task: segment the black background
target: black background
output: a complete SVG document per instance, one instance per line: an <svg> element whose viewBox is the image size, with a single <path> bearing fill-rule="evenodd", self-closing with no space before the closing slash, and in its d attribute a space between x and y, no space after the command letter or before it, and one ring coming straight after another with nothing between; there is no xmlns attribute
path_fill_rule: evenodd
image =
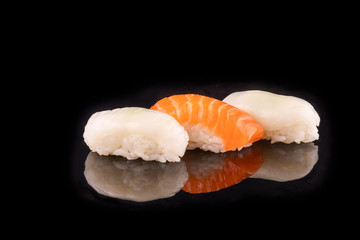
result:
<svg viewBox="0 0 360 240"><path fill-rule="evenodd" d="M66 226L76 227L79 222L95 227L99 224L108 224L113 227L119 224L138 224L142 226L153 225L158 221L165 227L186 223L187 226L196 226L201 223L207 223L238 228L237 224L245 222L251 225L273 223L275 217L280 219L276 224L290 226L294 220L305 219L310 227L327 220L332 216L346 212L343 200L348 199L346 190L341 182L344 173L339 170L345 157L337 148L341 141L336 137L339 133L336 129L339 103L335 96L341 89L337 81L339 72L331 51L327 51L328 44L321 45L322 39L315 41L299 41L274 45L267 41L264 47L262 40L248 45L225 45L215 47L204 40L186 44L164 41L162 46L149 44L143 46L141 40L128 44L123 44L115 49L103 43L101 48L91 49L92 45L84 41L59 46L59 59L48 67L50 81L44 94L51 107L43 107L47 113L41 123L41 128L49 131L51 137L47 141L51 148L42 167L45 177L38 178L40 205L46 211L45 219L59 218L64 217ZM93 112L119 107L130 106L150 107L154 102L162 97L177 93L198 93L221 99L233 91L260 89L302 97L312 103L320 115L320 139L321 143L319 163L326 160L326 170L315 190L306 193L279 197L254 196L228 201L223 201L206 197L193 204L183 200L181 196L176 199L180 204L166 205L166 201L137 204L100 198L100 203L92 200L93 196L85 197L77 185L76 168L73 163L88 153L82 139L84 123ZM271 190L267 190L269 195L273 194ZM229 222L234 216L236 220Z"/></svg>
<svg viewBox="0 0 360 240"><path fill-rule="evenodd" d="M356 48L352 43L355 32L352 23L355 16L337 5L307 4L265 6L261 4L252 8L230 7L211 9L204 5L179 7L155 6L156 10L136 7L131 11L124 7L114 9L114 13L84 4L80 7L67 5L36 9L39 13L25 9L23 18L9 18L7 28L12 29L4 48L8 53L5 57L3 86L4 132L11 132L4 151L11 154L3 163L12 163L11 167L3 167L3 191L5 222L11 226L11 234L20 233L72 237L76 231L82 235L123 237L125 231L131 229L129 237L154 236L202 237L206 233L223 238L242 236L303 237L313 236L313 232L347 234L350 225L345 225L345 231L339 228L341 224L357 216L357 175L349 172L357 169L356 143L353 139L357 132L357 83ZM298 195L278 198L255 196L226 203L214 199L194 205L171 206L149 203L142 208L135 204L119 204L118 200L98 204L81 195L74 177L74 158L83 156L87 150L82 141L83 124L92 112L124 105L151 106L149 99L179 91L190 91L221 98L232 91L232 86L238 86L240 90L257 88L300 96L312 103L321 116L320 133L320 159L327 169L320 186L313 191ZM147 93L140 98L132 99L132 92L137 96ZM150 89L158 89L155 97ZM30 226L26 232L24 226Z"/></svg>

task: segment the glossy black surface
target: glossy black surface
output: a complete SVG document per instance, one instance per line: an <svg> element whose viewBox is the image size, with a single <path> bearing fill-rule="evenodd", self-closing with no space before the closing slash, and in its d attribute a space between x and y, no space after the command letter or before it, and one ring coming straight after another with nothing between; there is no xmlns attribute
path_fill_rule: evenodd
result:
<svg viewBox="0 0 360 240"><path fill-rule="evenodd" d="M309 175L318 161L318 147L312 143L292 144L277 143L272 144L268 141L258 141L251 146L240 151L232 151L224 153L214 153L198 149L194 150L188 150L178 163L162 163L155 161L145 161L141 159L131 160L117 156L102 156L91 151L84 160L77 159L79 163L74 175L81 176L82 171L86 179L86 183L82 177L78 182L79 194L85 197L90 194L94 197L106 196L117 199L138 202L158 201L159 199L174 198L182 191L192 194L214 194L215 199L221 199L221 195L214 192L223 191L228 188L232 188L239 184L255 184L254 191L244 190L232 190L232 195L242 198L254 195L264 196L264 184L270 188L276 189L277 193L272 197L282 197L290 194L297 195L310 192L318 187L326 170L323 163L313 170L317 173ZM255 179L261 179L278 182L279 184L268 184L263 181L250 180L249 177ZM294 181L289 187L280 183ZM89 189L89 184L94 190ZM281 192L287 189L289 192Z"/></svg>
<svg viewBox="0 0 360 240"><path fill-rule="evenodd" d="M70 128L71 139L70 144L71 152L68 158L68 165L66 178L67 190L65 198L69 199L69 206L87 215L88 211L105 212L129 216L135 214L162 214L166 216L174 214L184 215L202 212L208 214L232 212L251 214L252 211L273 211L275 206L295 206L313 209L323 209L323 203L333 194L331 190L336 179L331 176L334 170L332 148L331 118L328 112L329 108L326 103L329 97L316 87L311 88L300 84L300 79L285 81L283 77L278 78L274 77L259 76L255 77L243 76L175 76L145 77L127 79L128 81L136 81L136 85L126 86L116 84L114 88L110 86L89 87L70 105L72 110L69 117L73 123ZM197 93L220 99L235 91L249 90L257 89L270 91L281 94L291 95L303 98L311 103L320 115L321 121L319 129L320 139L314 143L318 146L318 153L319 159L310 173L301 179L284 182L279 182L252 178L246 179L235 185L215 192L199 194L191 194L181 191L170 198L160 199L147 202L138 202L116 199L100 195L87 184L84 175L84 163L89 150L83 141L82 135L85 124L92 113L103 110L129 106L149 107L158 100L169 95L181 93ZM310 82L309 78L304 84Z"/></svg>

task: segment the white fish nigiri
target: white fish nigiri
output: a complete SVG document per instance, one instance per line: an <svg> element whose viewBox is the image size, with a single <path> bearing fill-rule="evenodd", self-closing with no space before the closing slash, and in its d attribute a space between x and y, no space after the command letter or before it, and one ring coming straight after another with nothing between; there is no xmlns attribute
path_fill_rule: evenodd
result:
<svg viewBox="0 0 360 240"><path fill-rule="evenodd" d="M138 158L149 161L154 160L162 162L178 162L185 152L188 142L189 137L185 130L174 118L167 114L157 111L144 108L134 107L127 107L104 111L95 113L90 117L85 127L83 136L85 142L91 150L101 155L117 155L125 157L130 160Z"/></svg>
<svg viewBox="0 0 360 240"><path fill-rule="evenodd" d="M320 124L320 118L318 114L311 104L303 99L297 97L281 95L265 91L255 90L250 90L248 91L234 92L222 100L250 114L264 129L264 134L263 139L269 139L272 143L277 142L291 143L294 142L298 143L303 142L307 143L318 139L319 137L317 126Z"/></svg>

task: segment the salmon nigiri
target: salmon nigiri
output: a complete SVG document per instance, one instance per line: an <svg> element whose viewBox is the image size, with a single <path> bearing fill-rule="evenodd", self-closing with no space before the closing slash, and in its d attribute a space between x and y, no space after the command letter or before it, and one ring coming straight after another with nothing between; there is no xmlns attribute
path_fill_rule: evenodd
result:
<svg viewBox="0 0 360 240"><path fill-rule="evenodd" d="M257 122L247 113L229 104L210 97L194 94L182 94L175 95L161 99L156 104L151 107L152 110L157 110L168 114L176 119L185 129L189 135L189 143L186 149L193 149L198 148L215 152L224 152L239 149L250 145L255 141L260 140L263 136L264 131L261 125Z"/></svg>

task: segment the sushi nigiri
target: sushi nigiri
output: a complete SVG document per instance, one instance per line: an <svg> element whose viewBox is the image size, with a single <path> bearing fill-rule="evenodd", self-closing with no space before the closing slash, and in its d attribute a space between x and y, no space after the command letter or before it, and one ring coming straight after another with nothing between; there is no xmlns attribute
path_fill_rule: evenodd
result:
<svg viewBox="0 0 360 240"><path fill-rule="evenodd" d="M167 114L162 113L158 111L136 107L126 107L94 113L87 122L83 136L85 142L91 150L102 155L119 155L125 157L130 160L138 158L145 160L156 160L162 162L178 162L185 152L189 137L185 130L174 118Z"/></svg>
<svg viewBox="0 0 360 240"><path fill-rule="evenodd" d="M255 90L250 90L248 91L234 92L222 100L248 113L257 121L261 124L265 131L263 139L271 140L272 143L277 142L292 143L311 142L318 139L319 137L317 126L320 124L320 117L312 105L303 99L297 97L281 95L265 91Z"/></svg>
<svg viewBox="0 0 360 240"><path fill-rule="evenodd" d="M186 149L193 149L198 148L215 152L224 152L238 149L239 150L262 138L263 134L263 129L260 124L256 121L247 113L235 107L216 99L196 94L181 94L163 98L150 108L160 111L168 114L175 118L185 129L189 135L189 143Z"/></svg>

